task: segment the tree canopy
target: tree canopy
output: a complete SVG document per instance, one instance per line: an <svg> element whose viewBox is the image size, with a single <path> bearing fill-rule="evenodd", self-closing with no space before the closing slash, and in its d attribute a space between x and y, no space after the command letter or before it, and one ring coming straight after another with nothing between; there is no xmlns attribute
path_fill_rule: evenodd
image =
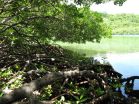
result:
<svg viewBox="0 0 139 104"><path fill-rule="evenodd" d="M104 36L109 36L111 35L111 31L103 22L101 15L95 12L90 11L89 6L93 3L97 3L97 4L105 2L110 0L57 0L0 0L0 35L1 37L5 37L9 39L14 43L28 43L32 44L31 42L39 41L43 43L50 41L50 40L55 41L73 42L98 41ZM121 4L126 0L115 0L114 3L117 4ZM70 4L69 1L73 1Z"/></svg>

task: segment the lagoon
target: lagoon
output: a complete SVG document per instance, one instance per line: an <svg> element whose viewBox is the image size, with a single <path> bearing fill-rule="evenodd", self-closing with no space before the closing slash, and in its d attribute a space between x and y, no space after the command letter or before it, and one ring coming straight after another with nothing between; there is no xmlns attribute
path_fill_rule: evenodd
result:
<svg viewBox="0 0 139 104"><path fill-rule="evenodd" d="M97 56L103 56L108 58L108 60L115 70L122 74L123 74L123 78L129 77L132 76L139 76L139 35L112 35L112 38L103 38L100 43L96 43L86 42L85 44L69 43L64 43L60 42L57 44L59 44L63 47L67 49L73 50L74 51L80 54L84 54L88 57ZM135 84L134 88L137 89L139 89L139 81L136 81L135 79Z"/></svg>
<svg viewBox="0 0 139 104"><path fill-rule="evenodd" d="M135 52L137 53L120 53L122 54L118 53L119 54L114 53L110 53L106 54L107 59L111 65L112 65L115 70L123 75L123 78L126 78L132 76L139 76L139 52ZM139 80L135 80L135 82L134 89L139 90Z"/></svg>
<svg viewBox="0 0 139 104"><path fill-rule="evenodd" d="M130 36L132 35L113 35L112 38L101 38L103 39L99 42L101 43L96 43L88 42L80 44L76 43L66 43L58 42L56 43L67 49L69 49L81 54L85 54L88 58L89 57L93 55L99 54L114 53L124 53L139 52L139 35L133 36L135 35Z"/></svg>

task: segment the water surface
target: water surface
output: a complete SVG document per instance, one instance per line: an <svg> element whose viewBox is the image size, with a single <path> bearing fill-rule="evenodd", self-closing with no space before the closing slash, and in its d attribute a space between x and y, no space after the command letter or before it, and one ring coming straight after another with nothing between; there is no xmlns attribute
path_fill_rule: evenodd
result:
<svg viewBox="0 0 139 104"><path fill-rule="evenodd" d="M139 76L139 52L135 52L137 53L129 53L119 54L109 53L105 56L109 59L108 60L115 70L123 75L123 78L126 78L132 76ZM134 89L138 89L139 91L139 80L135 80L135 84Z"/></svg>

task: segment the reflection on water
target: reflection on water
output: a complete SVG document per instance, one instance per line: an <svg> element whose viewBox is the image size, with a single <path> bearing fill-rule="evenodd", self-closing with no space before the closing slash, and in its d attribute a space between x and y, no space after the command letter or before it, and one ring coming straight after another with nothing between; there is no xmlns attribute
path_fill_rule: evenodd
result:
<svg viewBox="0 0 139 104"><path fill-rule="evenodd" d="M123 75L123 79L124 78L132 76L139 76L139 51L138 53L134 53L122 54L117 54L109 53L106 55L108 59L108 60L115 70L122 74ZM139 80L135 80L135 84L134 89L139 89Z"/></svg>

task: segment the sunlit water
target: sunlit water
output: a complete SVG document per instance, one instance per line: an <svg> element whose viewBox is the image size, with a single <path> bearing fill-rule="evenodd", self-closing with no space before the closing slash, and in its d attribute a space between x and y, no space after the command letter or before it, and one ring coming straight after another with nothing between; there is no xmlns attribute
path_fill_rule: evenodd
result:
<svg viewBox="0 0 139 104"><path fill-rule="evenodd" d="M139 52L137 53L133 53L121 54L117 54L109 53L106 55L108 59L108 60L115 70L123 75L123 78L126 78L132 76L139 76ZM134 89L135 89L139 90L139 80L135 80L135 82Z"/></svg>

